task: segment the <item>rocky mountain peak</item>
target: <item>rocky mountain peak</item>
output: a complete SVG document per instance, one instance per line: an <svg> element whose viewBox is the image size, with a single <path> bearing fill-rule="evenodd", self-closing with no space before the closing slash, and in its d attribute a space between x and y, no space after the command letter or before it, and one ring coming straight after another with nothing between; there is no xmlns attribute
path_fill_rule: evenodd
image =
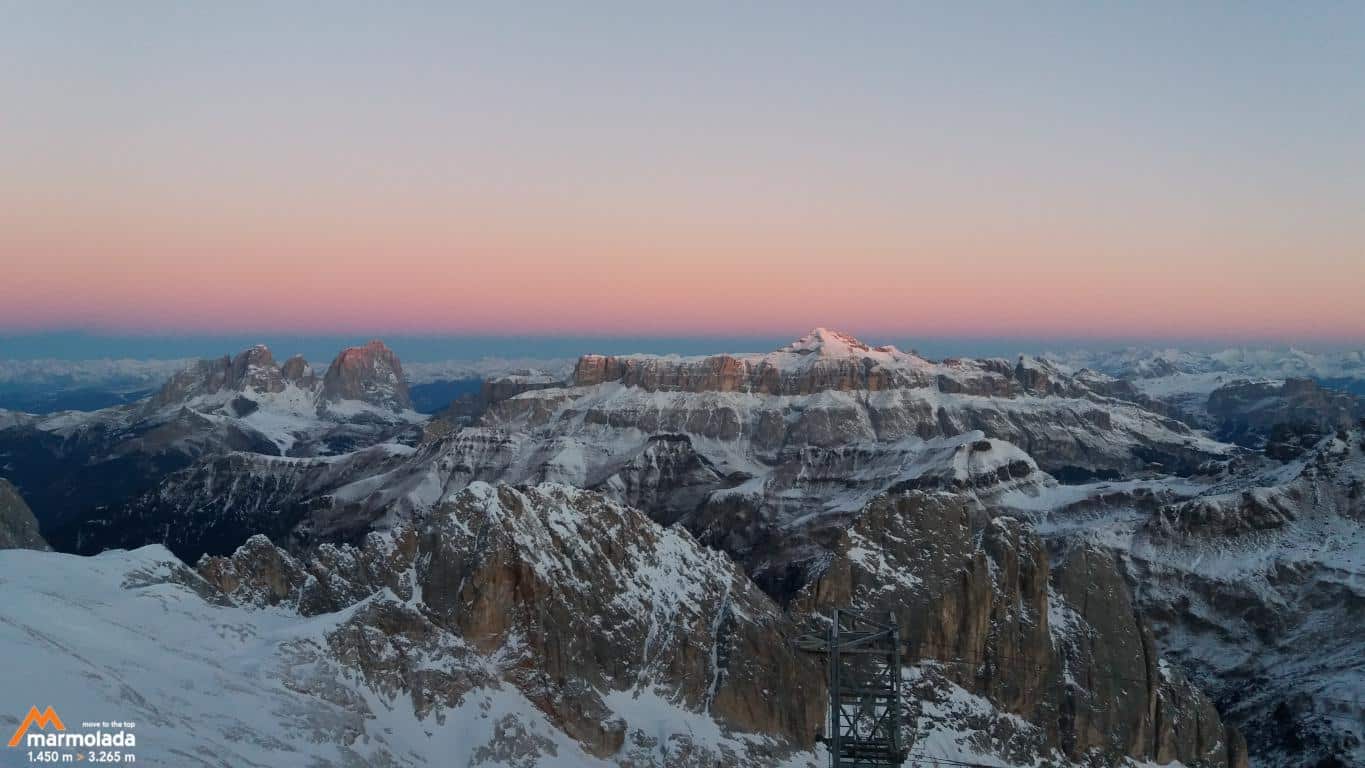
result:
<svg viewBox="0 0 1365 768"><path fill-rule="evenodd" d="M288 359L281 367L281 374L285 380L300 386L311 387L314 382L314 371L303 356L296 354Z"/></svg>
<svg viewBox="0 0 1365 768"><path fill-rule="evenodd" d="M281 392L285 386L285 381L270 349L261 343L234 355L201 360L173 375L150 401L149 407L154 410L165 406L183 404L194 398L229 391Z"/></svg>
<svg viewBox="0 0 1365 768"><path fill-rule="evenodd" d="M873 351L871 346L851 335L843 332L817 327L802 337L781 348L779 351L804 355L813 354L822 357L850 357ZM889 346L878 349L889 351Z"/></svg>
<svg viewBox="0 0 1365 768"><path fill-rule="evenodd" d="M345 348L333 361L324 375L320 400L324 402L333 402L341 400L355 400L396 411L411 409L412 403L398 356L380 340L373 340L362 346Z"/></svg>
<svg viewBox="0 0 1365 768"><path fill-rule="evenodd" d="M239 353L231 360L226 388L236 391L278 392L284 389L284 380L269 348L263 344L258 344Z"/></svg>

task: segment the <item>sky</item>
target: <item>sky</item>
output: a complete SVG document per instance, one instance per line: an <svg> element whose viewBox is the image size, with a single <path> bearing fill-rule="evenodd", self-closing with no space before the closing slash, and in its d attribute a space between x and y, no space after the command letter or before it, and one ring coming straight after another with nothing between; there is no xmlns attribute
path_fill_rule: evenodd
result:
<svg viewBox="0 0 1365 768"><path fill-rule="evenodd" d="M1361 346L1365 335L1365 3L733 3L385 4L0 2L0 336L18 342L108 336L333 336L791 338L820 325L882 339L1178 339Z"/></svg>

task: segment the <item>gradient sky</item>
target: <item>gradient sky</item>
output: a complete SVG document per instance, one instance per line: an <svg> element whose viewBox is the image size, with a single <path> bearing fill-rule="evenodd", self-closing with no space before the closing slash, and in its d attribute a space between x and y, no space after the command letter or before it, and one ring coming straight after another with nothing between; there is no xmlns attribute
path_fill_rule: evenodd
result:
<svg viewBox="0 0 1365 768"><path fill-rule="evenodd" d="M1356 344L1365 341L1365 10L1363 3L687 3L484 4L484 9L432 4L172 3L0 2L0 334L82 329L121 333L378 333L794 336L817 324L899 339L954 337L1217 339Z"/></svg>

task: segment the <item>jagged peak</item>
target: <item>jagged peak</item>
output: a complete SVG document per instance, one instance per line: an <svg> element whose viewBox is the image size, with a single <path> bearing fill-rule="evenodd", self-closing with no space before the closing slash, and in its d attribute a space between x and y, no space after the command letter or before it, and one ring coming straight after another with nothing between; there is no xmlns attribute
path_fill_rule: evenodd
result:
<svg viewBox="0 0 1365 768"><path fill-rule="evenodd" d="M346 347L340 351L334 361L333 365L344 361L360 359L391 358L396 359L396 354L382 340L372 339L364 344Z"/></svg>
<svg viewBox="0 0 1365 768"><path fill-rule="evenodd" d="M239 373L252 366L267 367L272 367L276 365L272 352L266 344L256 344L238 353L232 360L232 365Z"/></svg>
<svg viewBox="0 0 1365 768"><path fill-rule="evenodd" d="M342 400L356 400L394 410L406 410L411 408L411 401L399 358L382 340L374 339L362 346L353 346L342 350L324 373L320 401L327 402Z"/></svg>
<svg viewBox="0 0 1365 768"><path fill-rule="evenodd" d="M199 360L171 376L148 402L147 409L154 410L170 405L182 405L197 397L212 395L221 392L279 392L285 387L279 368L270 349L265 344L256 344L235 354Z"/></svg>

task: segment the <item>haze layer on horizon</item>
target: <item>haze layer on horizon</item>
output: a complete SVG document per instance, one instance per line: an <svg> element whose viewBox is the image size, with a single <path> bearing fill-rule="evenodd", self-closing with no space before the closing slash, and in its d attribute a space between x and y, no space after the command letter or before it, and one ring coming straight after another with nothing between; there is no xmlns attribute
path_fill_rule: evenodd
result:
<svg viewBox="0 0 1365 768"><path fill-rule="evenodd" d="M994 4L934 9L919 4L594 6L593 10L329 5L326 14L277 4L130 4L13 4L0 31L0 169L0 334L30 334L76 327L119 333L214 335L414 335L790 339L793 330L832 323L876 339L1199 339L1345 345L1365 343L1365 78L1365 4L1270 4Z"/></svg>
<svg viewBox="0 0 1365 768"><path fill-rule="evenodd" d="M804 332L794 332L784 336L640 336L618 335L565 336L467 336L379 334L304 334L281 332L205 335L102 335L78 332L48 332L0 336L0 360L55 360L78 361L104 359L165 360L218 357L233 354L256 344L267 344L279 360L298 353L315 363L326 363L342 349L379 338L396 351L406 364L491 359L539 361L571 360L583 354L660 354L695 355L772 351L797 339ZM1064 353L1077 350L1106 351L1133 348L1218 352L1229 346L1216 340L1169 340L1069 338L952 338L873 334L860 337L871 345L889 344L936 359L951 357L1012 357L1022 354ZM1355 351L1358 347L1310 344L1298 347L1315 352ZM1269 342L1247 346L1260 349L1285 349L1280 345Z"/></svg>

